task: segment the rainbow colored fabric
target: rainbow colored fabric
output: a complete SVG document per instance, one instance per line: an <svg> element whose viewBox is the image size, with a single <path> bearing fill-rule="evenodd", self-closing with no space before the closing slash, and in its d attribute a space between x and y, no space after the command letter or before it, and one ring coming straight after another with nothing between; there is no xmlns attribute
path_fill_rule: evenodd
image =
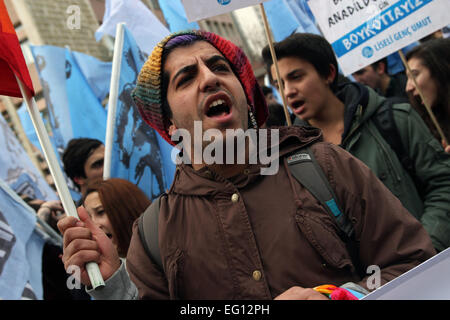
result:
<svg viewBox="0 0 450 320"><path fill-rule="evenodd" d="M163 113L162 108L162 104L166 97L162 97L162 66L164 62L162 60L163 52L167 43L177 37L182 37L188 35L208 42L214 46L228 60L244 89L247 99L249 105L256 118L258 125L262 125L266 120L268 115L268 111L264 96L261 89L256 80L250 62L241 49L231 42L213 33L197 30L190 30L172 34L163 39L154 49L141 70L137 82L137 87L132 91L132 96L144 121L157 131L163 138L171 144L175 145L168 134L169 120Z"/></svg>
<svg viewBox="0 0 450 320"><path fill-rule="evenodd" d="M359 300L357 296L355 296L356 292L351 292L354 290L344 289L346 288L337 287L333 285L322 285L314 288L313 287L314 290L323 294L327 296L329 299L334 300Z"/></svg>

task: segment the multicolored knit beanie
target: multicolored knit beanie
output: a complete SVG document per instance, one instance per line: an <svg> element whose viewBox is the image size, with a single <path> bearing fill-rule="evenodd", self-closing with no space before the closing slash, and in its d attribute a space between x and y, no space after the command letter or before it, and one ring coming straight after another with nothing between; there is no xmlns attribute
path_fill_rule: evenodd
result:
<svg viewBox="0 0 450 320"><path fill-rule="evenodd" d="M268 115L268 111L264 96L261 89L256 80L250 62L242 50L231 42L213 33L195 30L193 31L186 31L172 34L165 38L156 46L144 65L139 74L136 88L132 91L132 96L144 121L153 128L167 141L174 146L175 144L169 136L168 129L170 125L169 118L163 112L162 105L166 97L163 97L162 80L162 67L163 63L162 58L166 46L186 41L203 40L208 42L214 46L229 61L232 68L242 85L249 105L251 110L255 116L259 127L266 121Z"/></svg>

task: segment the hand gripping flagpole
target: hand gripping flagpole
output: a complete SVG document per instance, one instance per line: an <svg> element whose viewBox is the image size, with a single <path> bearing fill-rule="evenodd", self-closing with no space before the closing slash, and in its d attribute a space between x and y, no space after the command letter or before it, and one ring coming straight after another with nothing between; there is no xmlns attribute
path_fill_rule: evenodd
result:
<svg viewBox="0 0 450 320"><path fill-rule="evenodd" d="M112 149L114 133L118 96L120 72L122 62L124 38L124 23L118 23L116 29L116 34L114 48L114 54L112 64L112 71L110 85L110 92L108 104L108 108L107 123L105 139L105 153L104 162L103 179L109 179L111 176Z"/></svg>
<svg viewBox="0 0 450 320"><path fill-rule="evenodd" d="M77 213L76 208L71 196L55 154L51 144L46 130L35 101L19 78L16 75L16 79L25 102L40 143L51 174L54 180L57 191L66 213L70 216L72 216L78 219L79 218ZM93 262L86 263L86 269L93 288L96 289L105 286L104 282L97 263Z"/></svg>

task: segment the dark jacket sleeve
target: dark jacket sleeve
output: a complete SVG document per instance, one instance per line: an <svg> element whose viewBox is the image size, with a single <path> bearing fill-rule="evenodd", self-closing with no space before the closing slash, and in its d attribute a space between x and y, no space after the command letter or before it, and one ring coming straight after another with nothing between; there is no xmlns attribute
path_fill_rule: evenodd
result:
<svg viewBox="0 0 450 320"><path fill-rule="evenodd" d="M343 149L329 143L330 148L326 148L325 154L330 158L325 162L331 164L328 168L324 168L340 202L344 212L354 224L355 238L359 246L359 259L364 270L373 265L379 267L381 271L381 285L391 280L423 262L433 256L435 252L429 236L419 221L415 218L403 207L401 203L384 185L365 164ZM357 284L367 288L367 280L372 274L370 273Z"/></svg>
<svg viewBox="0 0 450 320"><path fill-rule="evenodd" d="M126 267L131 279L138 289L139 295L139 299L147 299L166 300L170 298L168 288L167 281L164 274L160 272L158 268L149 258L142 244L139 233L138 223L137 219L133 225L133 232L127 256L127 260Z"/></svg>
<svg viewBox="0 0 450 320"><path fill-rule="evenodd" d="M394 105L394 116L404 146L407 146L410 159L414 161L414 167L417 186L423 196L424 208L421 218L421 222L429 234L436 249L440 251L450 247L450 154L446 153L439 141L436 140L416 111L408 104Z"/></svg>

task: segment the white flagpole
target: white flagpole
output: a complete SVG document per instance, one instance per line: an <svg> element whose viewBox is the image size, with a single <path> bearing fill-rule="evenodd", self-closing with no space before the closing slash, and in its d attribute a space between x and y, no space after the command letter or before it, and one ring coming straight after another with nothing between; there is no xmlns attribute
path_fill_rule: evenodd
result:
<svg viewBox="0 0 450 320"><path fill-rule="evenodd" d="M51 144L46 130L35 101L23 84L20 79L16 75L16 79L25 102L34 127L35 129L50 171L63 206L67 214L74 217L79 218L77 213L76 208L71 196L55 154ZM93 262L86 263L86 269L90 278L91 284L94 289L101 287L105 285L97 263Z"/></svg>
<svg viewBox="0 0 450 320"><path fill-rule="evenodd" d="M116 29L116 33L112 66L112 72L110 86L110 90L108 106L107 124L105 142L105 153L104 162L103 177L105 180L111 178L111 162L113 141L117 107L120 72L122 62L124 37L124 27L125 23L118 23Z"/></svg>

